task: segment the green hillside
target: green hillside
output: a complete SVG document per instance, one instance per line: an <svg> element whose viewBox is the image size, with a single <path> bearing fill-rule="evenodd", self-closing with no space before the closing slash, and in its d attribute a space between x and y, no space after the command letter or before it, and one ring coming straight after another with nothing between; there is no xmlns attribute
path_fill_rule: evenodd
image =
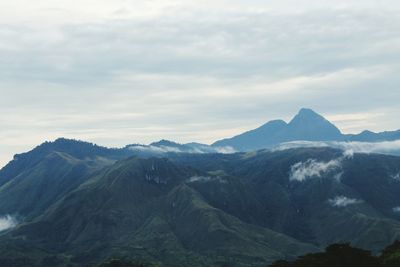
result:
<svg viewBox="0 0 400 267"><path fill-rule="evenodd" d="M0 187L0 213L15 217L18 225L0 233L0 266L92 266L113 258L162 266L265 266L281 259L290 261L303 254L321 251L330 244L348 242L355 246L377 253L400 237L400 222L396 207L400 207L400 183L396 177L400 170L400 158L394 156L354 154L328 148L310 148L279 151L261 151L228 155L218 154L169 154L167 158L124 157L116 151L85 144L69 141L71 145L58 141L30 152L0 171L0 177L7 181Z"/></svg>

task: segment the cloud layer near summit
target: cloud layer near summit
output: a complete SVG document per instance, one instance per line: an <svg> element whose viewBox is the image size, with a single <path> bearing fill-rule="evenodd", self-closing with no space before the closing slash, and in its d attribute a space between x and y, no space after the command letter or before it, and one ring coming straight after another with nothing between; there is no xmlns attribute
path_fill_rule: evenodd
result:
<svg viewBox="0 0 400 267"><path fill-rule="evenodd" d="M345 132L357 132L363 129L378 130L399 129L400 69L400 3L396 1L324 1L319 0L287 1L250 0L208 1L153 0L149 1L119 0L114 1L92 0L69 1L61 0L44 0L38 1L16 0L0 2L0 166L10 159L13 154L24 151L45 140L62 136L83 139L110 146L119 146L135 142L146 143L163 138L184 142L191 141L210 142L254 128L271 119L279 118L290 119L300 107L311 107L333 121Z"/></svg>

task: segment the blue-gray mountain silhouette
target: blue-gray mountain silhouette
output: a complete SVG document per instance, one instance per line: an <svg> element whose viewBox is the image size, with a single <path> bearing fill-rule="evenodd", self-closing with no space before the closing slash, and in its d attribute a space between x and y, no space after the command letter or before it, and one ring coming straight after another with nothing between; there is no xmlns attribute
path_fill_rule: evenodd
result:
<svg viewBox="0 0 400 267"><path fill-rule="evenodd" d="M274 120L267 123L258 128L233 137L217 141L211 146L218 147L224 147L229 146L239 151L247 151L256 150L273 147L283 142L300 141L354 141L367 142L390 141L400 139L400 130L396 131L389 131L380 133L376 133L369 131L364 131L359 134L342 134L340 130L333 124L317 113L310 109L303 108L299 112L288 124L282 120Z"/></svg>

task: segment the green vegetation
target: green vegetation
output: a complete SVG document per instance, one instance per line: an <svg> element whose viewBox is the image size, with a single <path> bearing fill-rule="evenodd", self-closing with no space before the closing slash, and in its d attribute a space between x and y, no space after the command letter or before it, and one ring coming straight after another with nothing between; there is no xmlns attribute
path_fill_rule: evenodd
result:
<svg viewBox="0 0 400 267"><path fill-rule="evenodd" d="M294 261L287 261L281 260L274 263L269 267L396 267L400 266L400 241L396 241L391 245L384 249L380 256L373 256L371 252L369 251L353 247L347 243L329 245L324 252L308 254L300 257ZM140 263L134 261L115 259L109 261L96 266L97 267L155 267L159 265ZM214 266L226 266L224 267L236 266L235 264L223 263ZM192 266L189 262L187 266Z"/></svg>
<svg viewBox="0 0 400 267"><path fill-rule="evenodd" d="M395 267L400 266L400 241L396 241L391 245L384 249L380 257L381 265L384 267Z"/></svg>
<svg viewBox="0 0 400 267"><path fill-rule="evenodd" d="M292 165L313 159L322 164L342 157L343 151L326 148L309 148L279 151L260 151L250 154L171 154L166 158L125 157L121 152L70 140L59 140L53 143L45 143L32 151L21 155L0 172L0 215L17 215L18 226L0 233L0 266L31 266L72 267L93 266L108 259L123 259L174 267L232 266L236 267L265 266L279 259L290 261L307 253L316 253L301 259L308 261L322 256L317 253L330 244L346 242L376 255L385 247L400 237L400 214L395 207L400 207L400 181L394 178L400 171L400 157L356 154L351 158L343 159L335 172L324 173L301 182L289 180ZM396 246L385 249L379 261L396 266L398 258ZM329 201L339 196L360 200L350 205L335 206ZM328 248L328 253L342 253L339 246ZM368 257L359 250L359 257Z"/></svg>
<svg viewBox="0 0 400 267"><path fill-rule="evenodd" d="M373 256L371 252L350 246L348 243L342 244L335 244L326 248L325 252L309 254L300 257L296 260L291 262L282 260L274 263L269 267L396 267L400 266L400 242L398 241L384 249L380 256Z"/></svg>
<svg viewBox="0 0 400 267"><path fill-rule="evenodd" d="M157 265L149 264L145 263L141 263L125 260L115 259L111 259L111 260L96 266L94 267L157 267Z"/></svg>

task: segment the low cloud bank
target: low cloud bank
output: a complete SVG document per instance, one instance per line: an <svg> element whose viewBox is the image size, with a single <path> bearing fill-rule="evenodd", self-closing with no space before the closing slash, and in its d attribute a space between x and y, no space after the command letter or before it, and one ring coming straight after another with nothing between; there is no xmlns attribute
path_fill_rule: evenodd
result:
<svg viewBox="0 0 400 267"><path fill-rule="evenodd" d="M17 224L17 220L12 216L10 215L0 216L0 231L2 231L15 227Z"/></svg>
<svg viewBox="0 0 400 267"><path fill-rule="evenodd" d="M341 167L340 163L338 160L334 160L327 162L319 162L313 159L310 159L305 162L301 162L294 164L291 168L290 176L290 180L300 181L301 182L313 177L320 177L327 173L331 172Z"/></svg>
<svg viewBox="0 0 400 267"><path fill-rule="evenodd" d="M127 148L131 150L144 153L158 154L173 153L180 153L199 154L214 153L227 154L231 154L237 152L231 147L217 147L205 146L207 145L192 147L193 146L188 146L182 149L177 147L167 146L140 145L132 145Z"/></svg>
<svg viewBox="0 0 400 267"><path fill-rule="evenodd" d="M354 152L351 150L346 150L341 157L331 160L327 162L321 162L314 159L309 159L304 162L299 162L291 166L289 176L290 181L297 181L302 182L308 179L313 178L320 178L328 174L332 174L334 178L339 180L342 174L341 170L343 161L352 157Z"/></svg>
<svg viewBox="0 0 400 267"><path fill-rule="evenodd" d="M397 181L400 181L400 173L396 173L398 174L391 175L391 178Z"/></svg>
<svg viewBox="0 0 400 267"><path fill-rule="evenodd" d="M204 182L213 181L217 181L221 183L226 183L228 182L220 177L201 176L193 176L188 179L188 182Z"/></svg>
<svg viewBox="0 0 400 267"><path fill-rule="evenodd" d="M350 205L354 205L363 203L363 201L358 199L349 198L344 196L337 196L334 198L327 201L334 207L346 207Z"/></svg>
<svg viewBox="0 0 400 267"><path fill-rule="evenodd" d="M229 146L224 146L226 147L216 147L212 149L214 149L216 153L225 154L232 154L237 152L234 148Z"/></svg>
<svg viewBox="0 0 400 267"><path fill-rule="evenodd" d="M395 207L391 210L393 210L393 212L398 213L400 213L400 207Z"/></svg>
<svg viewBox="0 0 400 267"><path fill-rule="evenodd" d="M400 155L400 139L395 141L375 142L332 142L302 141L298 141L283 143L274 148L273 151L280 151L295 148L320 147L330 147L347 151L354 151L354 153L365 153L369 154L372 153L376 153L394 155Z"/></svg>
<svg viewBox="0 0 400 267"><path fill-rule="evenodd" d="M129 149L135 151L142 152L159 154L166 153L181 153L183 152L179 149L174 147L166 147L162 146L158 147L159 146L154 146L148 145L150 146L142 145L132 145L134 146L129 146Z"/></svg>

